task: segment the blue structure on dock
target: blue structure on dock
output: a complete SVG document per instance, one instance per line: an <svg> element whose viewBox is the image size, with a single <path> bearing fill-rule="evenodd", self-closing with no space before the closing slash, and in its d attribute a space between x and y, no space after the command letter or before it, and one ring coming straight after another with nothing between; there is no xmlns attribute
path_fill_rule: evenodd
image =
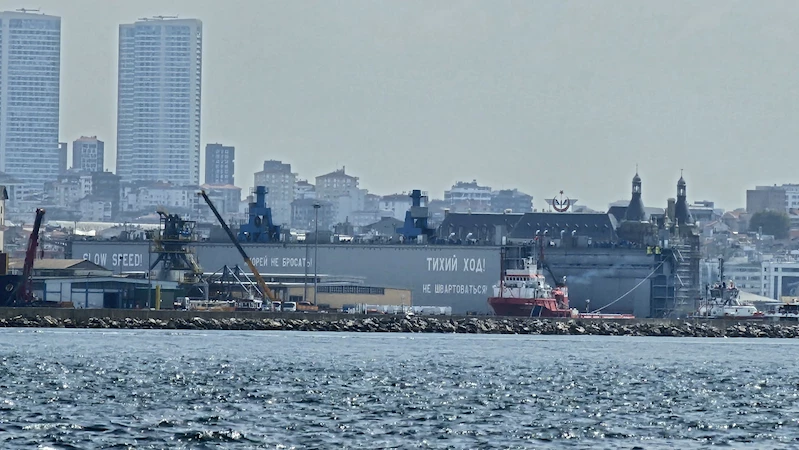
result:
<svg viewBox="0 0 799 450"><path fill-rule="evenodd" d="M276 242L280 240L280 226L274 224L272 219L271 208L266 206L266 196L268 191L265 186L257 186L254 191L256 201L249 203L249 214L248 223L241 225L237 238L241 242L257 242L261 243Z"/></svg>
<svg viewBox="0 0 799 450"><path fill-rule="evenodd" d="M412 207L406 212L404 224L401 228L397 228L396 232L400 235L404 242L417 242L421 238L428 242L432 241L435 236L435 229L430 227L428 223L429 217L428 207L426 206L427 196L422 194L421 190L413 190L410 196L412 200ZM425 199L425 206L422 206L422 199Z"/></svg>

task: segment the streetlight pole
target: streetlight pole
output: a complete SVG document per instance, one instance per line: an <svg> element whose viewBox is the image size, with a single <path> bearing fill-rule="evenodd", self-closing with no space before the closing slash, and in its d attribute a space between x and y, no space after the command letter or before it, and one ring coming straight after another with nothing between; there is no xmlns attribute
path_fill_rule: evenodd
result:
<svg viewBox="0 0 799 450"><path fill-rule="evenodd" d="M151 265L152 241L148 239L148 258L147 275L148 287L147 294L148 292L147 301L147 307L149 310L151 300L152 282L151 277L151 273L152 269ZM134 306L135 304L135 298L134 300Z"/></svg>
<svg viewBox="0 0 799 450"><path fill-rule="evenodd" d="M308 232L306 232L304 242L305 240L305 249L304 272L304 290L303 301L308 301L308 283L307 276L308 278L309 258L309 240L307 236Z"/></svg>
<svg viewBox="0 0 799 450"><path fill-rule="evenodd" d="M315 227L314 238L315 242L314 249L314 291L313 295L314 299L314 305L317 305L318 271L318 211L321 206L318 202L313 204L315 215Z"/></svg>

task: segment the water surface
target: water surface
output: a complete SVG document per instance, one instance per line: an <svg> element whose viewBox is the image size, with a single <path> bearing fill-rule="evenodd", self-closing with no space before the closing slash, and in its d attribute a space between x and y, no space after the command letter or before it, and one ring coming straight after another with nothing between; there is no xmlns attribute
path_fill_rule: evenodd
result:
<svg viewBox="0 0 799 450"><path fill-rule="evenodd" d="M797 370L799 340L626 337L319 333L287 332L29 329L2 329L0 335L0 444L1 448L371 448L705 448L712 445L765 448L792 448L799 444L799 377Z"/></svg>

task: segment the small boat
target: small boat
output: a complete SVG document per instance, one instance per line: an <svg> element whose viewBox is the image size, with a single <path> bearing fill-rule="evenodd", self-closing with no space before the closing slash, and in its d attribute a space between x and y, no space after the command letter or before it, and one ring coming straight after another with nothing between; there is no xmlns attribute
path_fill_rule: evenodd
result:
<svg viewBox="0 0 799 450"><path fill-rule="evenodd" d="M724 318L747 319L759 319L764 318L764 313L757 310L754 305L744 303L740 299L740 292L733 281L717 283L708 289L708 294L707 298L701 301L698 309L692 318L715 319Z"/></svg>
<svg viewBox="0 0 799 450"><path fill-rule="evenodd" d="M763 313L764 317L769 320L784 321L799 321L799 300L793 299L791 302L779 305L773 310L768 310Z"/></svg>

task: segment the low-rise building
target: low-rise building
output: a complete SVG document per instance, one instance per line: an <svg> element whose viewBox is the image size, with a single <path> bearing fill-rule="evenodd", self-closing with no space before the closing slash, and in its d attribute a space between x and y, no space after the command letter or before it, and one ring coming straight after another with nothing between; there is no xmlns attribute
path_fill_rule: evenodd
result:
<svg viewBox="0 0 799 450"><path fill-rule="evenodd" d="M82 221L101 222L109 222L114 218L112 201L102 196L89 195L84 197L76 202L77 210Z"/></svg>
<svg viewBox="0 0 799 450"><path fill-rule="evenodd" d="M200 187L195 185L179 186L163 182L143 182L126 184L121 187L120 204L120 211L124 213L149 214L154 212L160 207L164 207L170 212L194 214L198 210L199 202L198 194Z"/></svg>
<svg viewBox="0 0 799 450"><path fill-rule="evenodd" d="M32 276L37 277L80 277L103 276L111 276L113 271L87 260L81 259L35 259L32 270ZM13 274L21 274L24 266L24 260L13 258L9 262L9 271Z"/></svg>
<svg viewBox="0 0 799 450"><path fill-rule="evenodd" d="M292 228L307 231L315 231L315 221L318 215L318 227L319 231L331 229L334 224L333 206L330 202L313 199L298 199L293 201L291 205L292 211ZM313 206L319 204L318 212Z"/></svg>
<svg viewBox="0 0 799 450"><path fill-rule="evenodd" d="M312 199L316 198L315 186L306 180L297 180L294 186L294 199Z"/></svg>
<svg viewBox="0 0 799 450"><path fill-rule="evenodd" d="M214 203L219 212L223 214L233 214L238 215L239 213L241 200L241 188L231 185L221 185L205 184L200 187L207 192L207 194Z"/></svg>
<svg viewBox="0 0 799 450"><path fill-rule="evenodd" d="M451 189L444 192L444 201L451 207L453 211L464 212L468 211L481 212L486 212L490 210L492 195L492 191L491 187L479 185L475 179L471 182L458 182L451 187Z"/></svg>
<svg viewBox="0 0 799 450"><path fill-rule="evenodd" d="M366 191L365 189L352 189L347 194L340 196L332 202L334 218L335 223L344 223L348 222L352 223L352 219L354 215L363 210Z"/></svg>
<svg viewBox="0 0 799 450"><path fill-rule="evenodd" d="M389 216L387 217L392 217L398 220L404 220L406 213L412 206L412 200L406 192L402 194L394 194L381 197L379 203L379 210L382 217Z"/></svg>
<svg viewBox="0 0 799 450"><path fill-rule="evenodd" d="M307 287L308 297L305 301L311 301L315 298L318 305L334 309L344 309L348 305L366 304L371 305L390 305L411 307L412 303L412 293L411 289L405 289L347 284L324 284L318 286L318 291L315 297L312 284ZM306 291L305 286L298 285L287 288L290 301L302 301Z"/></svg>
<svg viewBox="0 0 799 450"><path fill-rule="evenodd" d="M696 201L688 206L689 211L696 222L703 224L715 221L720 220L724 212L722 209L716 209L713 201L702 200L704 201Z"/></svg>
<svg viewBox="0 0 799 450"><path fill-rule="evenodd" d="M799 298L799 262L795 261L781 261L771 260L762 262L762 286L761 295L777 300L789 300L793 298Z"/></svg>
<svg viewBox="0 0 799 450"><path fill-rule="evenodd" d="M119 213L120 195L120 177L109 171L99 171L91 173L91 195L96 199L101 199L109 203L111 208L111 218L115 219Z"/></svg>
<svg viewBox="0 0 799 450"><path fill-rule="evenodd" d="M374 223L380 219L382 214L384 214L379 211L354 211L351 215L349 221L352 226L360 228L368 225Z"/></svg>
<svg viewBox="0 0 799 450"><path fill-rule="evenodd" d="M362 228L362 233L374 237L382 237L395 242L399 242L399 234L397 233L397 229L403 226L404 222L393 217L382 217L381 219Z"/></svg>
<svg viewBox="0 0 799 450"><path fill-rule="evenodd" d="M491 206L490 211L498 213L508 212L519 213L533 212L533 196L521 192L516 189L511 190L502 190L492 193Z"/></svg>
<svg viewBox="0 0 799 450"><path fill-rule="evenodd" d="M74 206L77 201L86 196L92 194L92 175L91 173L74 170L70 170L65 173L58 176L56 180L45 184L45 197L48 199L47 204L63 208L70 208Z"/></svg>

